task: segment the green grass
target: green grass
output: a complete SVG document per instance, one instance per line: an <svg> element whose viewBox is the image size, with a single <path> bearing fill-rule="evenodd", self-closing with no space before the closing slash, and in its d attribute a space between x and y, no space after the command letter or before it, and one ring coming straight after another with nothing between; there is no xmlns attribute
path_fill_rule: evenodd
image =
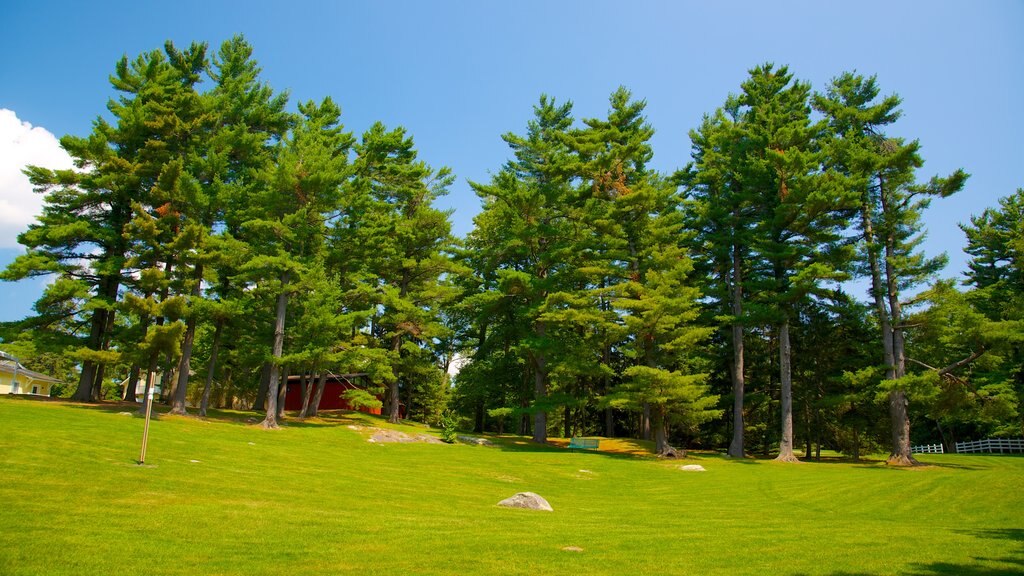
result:
<svg viewBox="0 0 1024 576"><path fill-rule="evenodd" d="M120 407L95 407L3 397L0 408L0 575L228 574L251 575L342 574L1004 574L1024 571L1024 457L928 455L922 458L932 466L914 470L890 469L880 462L785 465L760 460L732 461L708 454L689 458L707 468L705 473L681 472L676 464L633 455L626 443L601 443L622 453L575 452L535 446L507 436L496 447L420 444L372 444L349 423L384 425L364 415L338 416L268 432L246 422L252 413L219 413L209 420L164 416L153 423L146 466L136 465L143 422ZM519 491L535 491L550 500L554 513L497 508L498 501ZM576 545L584 552L562 551Z"/></svg>

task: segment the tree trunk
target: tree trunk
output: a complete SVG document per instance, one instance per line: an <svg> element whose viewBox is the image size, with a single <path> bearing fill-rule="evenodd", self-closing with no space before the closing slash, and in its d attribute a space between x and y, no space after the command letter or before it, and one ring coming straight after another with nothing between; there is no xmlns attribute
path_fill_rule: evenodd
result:
<svg viewBox="0 0 1024 576"><path fill-rule="evenodd" d="M392 351L396 357L396 367L393 371L394 375L394 381L389 383L388 394L388 403L387 407L388 421L391 423L398 423L400 419L400 390L399 383L400 373L397 367L397 363L401 353L402 340L400 334L395 334L392 338Z"/></svg>
<svg viewBox="0 0 1024 576"><path fill-rule="evenodd" d="M912 455L910 440L910 425L907 396L904 390L898 388L889 393L889 409L891 421L892 451L886 463L897 466L915 466L920 464ZM902 313L894 264L894 242L891 236L886 241L886 272L887 288L892 327L893 375L897 380L906 376L905 344L902 323Z"/></svg>
<svg viewBox="0 0 1024 576"><path fill-rule="evenodd" d="M815 457L816 461L820 462L821 458L821 436L822 432L821 427L821 419L820 417L821 413L820 408L815 408L815 434L816 440L815 444L816 448Z"/></svg>
<svg viewBox="0 0 1024 576"><path fill-rule="evenodd" d="M744 419L743 415L745 379L744 368L744 328L739 319L743 313L742 300L742 273L741 248L738 244L733 249L732 298L732 312L734 319L732 327L733 355L732 369L733 401L733 436L728 451L729 457L740 458L745 457L744 444Z"/></svg>
<svg viewBox="0 0 1024 576"><path fill-rule="evenodd" d="M71 400L83 402L90 402L92 399L92 386L95 378L96 364L90 360L84 360L78 386ZM96 310L94 313L94 325L96 315L102 311ZM90 336L90 341L93 339Z"/></svg>
<svg viewBox="0 0 1024 576"><path fill-rule="evenodd" d="M97 366L93 382L92 393L93 400L98 402L103 400L103 391L102 387L105 376L106 364L101 363ZM101 343L101 349L106 351L109 347L114 328L114 322L116 314L116 310L108 310L106 316L106 322L104 328L103 337ZM116 300L116 294L111 298Z"/></svg>
<svg viewBox="0 0 1024 576"><path fill-rule="evenodd" d="M308 417L314 417L318 415L319 407L324 391L329 372L325 370L320 373L316 386L316 389L311 402Z"/></svg>
<svg viewBox="0 0 1024 576"><path fill-rule="evenodd" d="M613 408L609 407L604 410L604 418L605 436L609 438L615 437L615 431L614 412ZM605 345L602 354L602 359L605 366L610 366L611 362L611 346ZM609 392L610 387L609 383L609 379L606 375L603 379L603 388L606 393Z"/></svg>
<svg viewBox="0 0 1024 576"><path fill-rule="evenodd" d="M889 410L892 423L892 433L893 451L887 460L887 464L898 466L915 466L920 463L912 456L910 440L910 423L907 408L908 403L904 391L896 389L889 393Z"/></svg>
<svg viewBox="0 0 1024 576"><path fill-rule="evenodd" d="M572 421L571 408L567 403L563 410L563 437L568 438L572 438Z"/></svg>
<svg viewBox="0 0 1024 576"><path fill-rule="evenodd" d="M478 398L474 405L474 433L480 434L484 432L484 403L482 398Z"/></svg>
<svg viewBox="0 0 1024 576"><path fill-rule="evenodd" d="M280 372L279 360L282 356L286 313L288 300L288 283L291 275L287 272L281 274L281 291L278 296L276 305L275 324L272 348L272 359L269 376L269 384L267 394L266 416L262 423L262 427L268 429L278 429L278 395Z"/></svg>
<svg viewBox="0 0 1024 576"><path fill-rule="evenodd" d="M809 459L812 457L813 443L812 427L810 413L810 406L805 397L804 404L805 441L805 459Z"/></svg>
<svg viewBox="0 0 1024 576"><path fill-rule="evenodd" d="M208 370L201 401L200 408L200 416L206 417L209 402L210 394L217 364L217 360L224 324L224 319L218 319L216 325L210 358L208 364Z"/></svg>
<svg viewBox="0 0 1024 576"><path fill-rule="evenodd" d="M255 400L253 404L252 409L256 411L261 411L265 410L265 403L268 393L269 393L272 362L265 362L261 368L260 382Z"/></svg>
<svg viewBox="0 0 1024 576"><path fill-rule="evenodd" d="M163 396L164 403L168 404L172 401L174 390L171 389L176 385L175 370L171 366L169 358L163 369L161 376L161 393Z"/></svg>
<svg viewBox="0 0 1024 576"><path fill-rule="evenodd" d="M132 364L128 378L123 395L123 400L127 402L137 402L137 394L136 389L141 370L139 365L137 362Z"/></svg>
<svg viewBox="0 0 1024 576"><path fill-rule="evenodd" d="M278 410L277 415L280 420L285 416L285 406L287 395L287 386L291 374L288 365L283 365L281 369L281 377L278 389L277 408Z"/></svg>
<svg viewBox="0 0 1024 576"><path fill-rule="evenodd" d="M532 441L542 443L547 443L547 412L536 405L543 405L547 397L547 378L546 355L542 352L536 351L532 354L534 361L534 394L535 402L534 423ZM546 327L544 322L538 321L535 328L536 335L541 339L545 338Z"/></svg>
<svg viewBox="0 0 1024 576"><path fill-rule="evenodd" d="M92 350L101 351L107 338L107 329L109 325L108 316L110 311L101 307L93 310L90 322L90 332L87 347ZM71 400L83 402L88 402L92 401L98 366L92 360L85 360L83 364L78 386ZM111 303L116 301L119 280L114 277L107 276L102 279L98 288L97 296L105 298Z"/></svg>
<svg viewBox="0 0 1024 576"><path fill-rule="evenodd" d="M106 364L99 364L96 368L95 376L93 381L92 400L96 402L102 401L103 397L102 387L105 374Z"/></svg>
<svg viewBox="0 0 1024 576"><path fill-rule="evenodd" d="M777 461L786 462L799 462L793 451L793 412L791 370L791 351L789 333L789 323L787 318L779 327L779 350L781 397L781 417L782 423L781 436Z"/></svg>
<svg viewBox="0 0 1024 576"><path fill-rule="evenodd" d="M302 394L302 406L299 414L299 418L305 419L308 415L310 400L311 400L314 374L311 372L303 372L300 378L300 382Z"/></svg>
<svg viewBox="0 0 1024 576"><path fill-rule="evenodd" d="M654 414L655 440L655 452L660 455L665 454L668 448L667 435L667 426L665 410L665 406L661 404L655 407Z"/></svg>
<svg viewBox="0 0 1024 576"><path fill-rule="evenodd" d="M646 441L651 440L651 407L649 403L645 402L642 405L642 410L640 416L640 434L642 439Z"/></svg>
<svg viewBox="0 0 1024 576"><path fill-rule="evenodd" d="M171 413L185 415L187 411L186 401L187 397L187 389L190 376L190 362L193 349L197 323L197 315L193 306L190 311L181 348L181 356L179 360L177 386L172 404ZM200 298L203 272L203 264L196 264L194 271L195 284L191 294L193 303Z"/></svg>

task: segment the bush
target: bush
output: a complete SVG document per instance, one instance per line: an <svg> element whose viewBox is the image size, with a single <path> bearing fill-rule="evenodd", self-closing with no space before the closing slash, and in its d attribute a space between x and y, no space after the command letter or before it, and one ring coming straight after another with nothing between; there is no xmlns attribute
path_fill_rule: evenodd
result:
<svg viewBox="0 0 1024 576"><path fill-rule="evenodd" d="M456 442L457 432L457 420L451 411L445 411L441 418L441 439L442 441L450 444Z"/></svg>

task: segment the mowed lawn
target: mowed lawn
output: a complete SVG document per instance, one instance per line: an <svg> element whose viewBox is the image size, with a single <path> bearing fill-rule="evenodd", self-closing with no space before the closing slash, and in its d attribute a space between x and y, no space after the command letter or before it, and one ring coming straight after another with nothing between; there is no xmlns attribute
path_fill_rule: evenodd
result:
<svg viewBox="0 0 1024 576"><path fill-rule="evenodd" d="M248 422L254 413L217 413L211 420L163 416L152 424L147 466L136 465L143 421L117 406L96 407L3 397L0 408L0 575L226 574L531 574L999 574L1024 572L1024 457L929 455L921 458L932 466L911 470L891 469L878 462L785 465L763 460L734 461L703 454L687 460L706 466L707 472L682 472L678 463L626 454L584 453L535 446L508 436L494 446L368 443L368 430L349 427L385 424L364 415L337 415L304 424L291 421L281 430L265 431ZM550 500L554 513L498 508L496 502L519 491L535 491ZM397 427L410 433L424 428Z"/></svg>

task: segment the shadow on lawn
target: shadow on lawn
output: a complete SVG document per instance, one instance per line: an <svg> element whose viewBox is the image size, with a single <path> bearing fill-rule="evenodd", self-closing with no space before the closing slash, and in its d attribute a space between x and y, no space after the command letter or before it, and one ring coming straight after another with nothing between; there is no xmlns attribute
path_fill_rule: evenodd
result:
<svg viewBox="0 0 1024 576"><path fill-rule="evenodd" d="M190 408L188 415L169 415L170 407L160 403L154 403L152 417L156 419L171 418L182 418L246 426L259 426L265 417L265 413L249 410L234 410L210 409L205 417L198 416L198 408ZM318 416L303 420L299 419L293 414L278 420L281 427L309 428L318 427L334 427L352 424L367 425L371 424L361 417L361 413L346 411L323 411ZM44 399L54 402L58 402L70 408L115 414L129 413L132 417L143 418L144 414L139 403L120 401L108 401L97 403L87 403L75 402L63 399Z"/></svg>
<svg viewBox="0 0 1024 576"><path fill-rule="evenodd" d="M923 564L911 564L911 574L922 576L945 575L984 576L1000 574L1019 574L1024 573L1024 529L1014 528L1004 529L970 530L958 530L957 533L971 536L982 539L1007 540L1017 544L1012 549L1003 551L1010 554L990 557L974 557L971 562L963 563L938 562Z"/></svg>
<svg viewBox="0 0 1024 576"><path fill-rule="evenodd" d="M973 557L970 561L960 563L946 562L914 563L907 566L905 573L917 576L942 576L946 575L969 576L991 576L1024 573L1024 529L1011 528L1010 529L972 530L957 530L956 533L983 539L1009 540L1018 544L1015 548L1006 551L1007 555ZM858 572L838 572L832 576L863 576Z"/></svg>

